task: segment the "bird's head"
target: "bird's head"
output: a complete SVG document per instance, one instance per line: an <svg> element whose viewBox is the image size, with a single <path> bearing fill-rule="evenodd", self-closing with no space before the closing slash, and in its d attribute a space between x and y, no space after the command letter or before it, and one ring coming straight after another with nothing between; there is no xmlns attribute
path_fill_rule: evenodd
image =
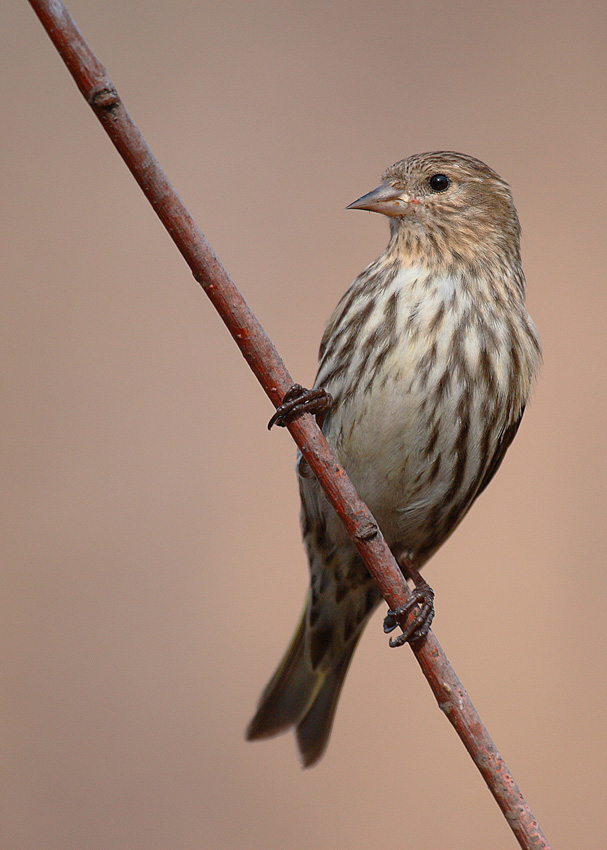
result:
<svg viewBox="0 0 607 850"><path fill-rule="evenodd" d="M477 159L455 152L434 152L414 155L396 163L384 172L382 185L346 207L382 213L389 217L392 233L391 250L406 254L413 260L420 258L431 259L442 264L483 262L483 256L499 254L515 261L519 259L520 226L509 187L492 169Z"/></svg>

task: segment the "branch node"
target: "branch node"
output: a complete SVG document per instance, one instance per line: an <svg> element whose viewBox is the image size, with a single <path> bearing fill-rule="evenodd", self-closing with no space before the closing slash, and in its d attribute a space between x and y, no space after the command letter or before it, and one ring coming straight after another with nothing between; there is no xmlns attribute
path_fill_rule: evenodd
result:
<svg viewBox="0 0 607 850"><path fill-rule="evenodd" d="M377 524L369 522L363 525L355 534L356 539L363 541L368 541L373 539L379 534L379 530Z"/></svg>
<svg viewBox="0 0 607 850"><path fill-rule="evenodd" d="M116 88L112 85L107 85L92 91L88 98L89 103L94 110L105 112L110 112L116 109L120 104L120 99Z"/></svg>

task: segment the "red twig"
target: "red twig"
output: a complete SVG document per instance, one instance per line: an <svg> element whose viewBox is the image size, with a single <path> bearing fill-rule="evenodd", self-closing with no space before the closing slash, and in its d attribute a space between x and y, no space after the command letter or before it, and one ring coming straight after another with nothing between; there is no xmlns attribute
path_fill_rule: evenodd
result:
<svg viewBox="0 0 607 850"><path fill-rule="evenodd" d="M86 100L92 108L202 287L211 300L268 396L277 407L293 382L277 351L178 196L130 117L106 71L93 54L63 4L57 0L29 0ZM451 722L484 778L521 846L527 850L549 850L549 846L518 787L434 635L431 631L422 646L413 650L441 708ZM372 516L328 446L313 417L305 415L288 424L289 430L347 529L390 607L394 609L402 605L409 593L406 583Z"/></svg>

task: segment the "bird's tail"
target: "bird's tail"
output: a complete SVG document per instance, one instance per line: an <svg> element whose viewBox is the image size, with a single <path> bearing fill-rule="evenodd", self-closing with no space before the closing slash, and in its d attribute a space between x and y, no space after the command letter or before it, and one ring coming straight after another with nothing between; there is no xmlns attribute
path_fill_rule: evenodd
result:
<svg viewBox="0 0 607 850"><path fill-rule="evenodd" d="M292 640L282 660L261 696L257 710L247 729L246 736L248 740L261 739L274 736L294 727L299 750L304 768L311 766L319 760L327 745L341 689L355 648L362 629L347 643L331 667L313 670L305 654L305 641L308 601Z"/></svg>

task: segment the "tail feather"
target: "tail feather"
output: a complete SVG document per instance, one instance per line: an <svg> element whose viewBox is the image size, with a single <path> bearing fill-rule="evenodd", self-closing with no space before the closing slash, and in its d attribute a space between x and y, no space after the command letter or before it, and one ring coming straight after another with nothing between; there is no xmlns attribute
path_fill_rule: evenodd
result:
<svg viewBox="0 0 607 850"><path fill-rule="evenodd" d="M246 731L247 740L263 739L277 735L294 727L303 767L308 767L317 762L323 754L328 742L340 693L360 632L345 647L335 667L312 670L305 654L305 643L307 603L293 638L279 666L261 696L257 710Z"/></svg>
<svg viewBox="0 0 607 850"><path fill-rule="evenodd" d="M307 606L307 602L292 640L280 664L261 695L256 712L246 730L246 740L252 740L268 738L286 731L297 723L315 696L321 684L318 676L306 664L304 656L304 646Z"/></svg>
<svg viewBox="0 0 607 850"><path fill-rule="evenodd" d="M354 638L344 649L344 655L338 666L327 674L316 696L296 725L296 738L303 766L308 767L312 766L322 757L328 743L340 694L351 659L358 640Z"/></svg>

